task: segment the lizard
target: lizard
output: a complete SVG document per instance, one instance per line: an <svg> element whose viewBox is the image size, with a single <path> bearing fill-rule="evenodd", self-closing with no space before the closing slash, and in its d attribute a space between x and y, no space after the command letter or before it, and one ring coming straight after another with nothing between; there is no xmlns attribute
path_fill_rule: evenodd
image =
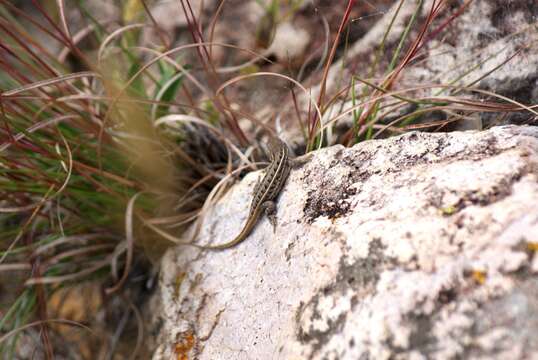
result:
<svg viewBox="0 0 538 360"><path fill-rule="evenodd" d="M289 156L289 150L287 146L283 141L276 137L271 137L268 144L271 163L266 167L264 176L255 186L248 216L246 222L238 235L232 241L217 245L206 245L189 244L197 248L205 250L224 250L236 246L247 238L259 219L263 211L266 214L274 230L276 226L276 206L275 201L286 181L292 166L292 161Z"/></svg>

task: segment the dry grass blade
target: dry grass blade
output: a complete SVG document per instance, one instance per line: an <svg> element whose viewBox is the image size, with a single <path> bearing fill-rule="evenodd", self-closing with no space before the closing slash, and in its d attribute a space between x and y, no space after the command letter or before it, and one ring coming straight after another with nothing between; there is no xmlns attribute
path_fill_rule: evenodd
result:
<svg viewBox="0 0 538 360"><path fill-rule="evenodd" d="M11 97L25 91L42 88L43 87L60 83L75 79L81 78L100 77L100 75L94 72L87 71L59 76L52 79L37 81L27 85L14 89L3 92L1 95L2 98L7 97ZM5 98L1 100L6 100Z"/></svg>
<svg viewBox="0 0 538 360"><path fill-rule="evenodd" d="M134 24L130 24L122 27L116 30L106 37L102 42L99 48L97 55L97 64L99 68L102 66L102 60L106 49L109 43L122 34L128 31L141 28L151 26L144 23L136 23Z"/></svg>
<svg viewBox="0 0 538 360"><path fill-rule="evenodd" d="M110 265L110 259L107 257L106 259L94 263L86 264L82 264L85 269L75 273L64 275L56 276L52 276L32 277L25 281L24 285L29 286L41 284L41 285L50 284L59 284L71 281L79 280L95 272L100 269Z"/></svg>
<svg viewBox="0 0 538 360"><path fill-rule="evenodd" d="M325 95L327 79L330 67L333 61L335 55L339 40L344 28L348 21L350 16L351 10L355 2L354 0L349 0L343 17L338 30L335 36L332 47L327 60L323 74L320 87L320 91L317 104L321 108L323 108L323 100Z"/></svg>
<svg viewBox="0 0 538 360"><path fill-rule="evenodd" d="M0 344L6 341L7 339L20 332L33 327L42 325L45 323L55 323L76 326L88 331L91 335L95 336L96 335L92 329L82 323L65 319L48 319L44 320L36 321L26 324L3 335L0 339Z"/></svg>
<svg viewBox="0 0 538 360"><path fill-rule="evenodd" d="M129 201L127 206L125 218L126 248L127 251L125 264L123 273L121 277L117 283L112 287L105 290L106 294L110 294L117 291L122 287L125 282L130 271L133 258L134 248L133 216L134 205L137 199L142 193L139 192L132 197Z"/></svg>
<svg viewBox="0 0 538 360"><path fill-rule="evenodd" d="M8 264L0 264L0 272L23 271L28 271L32 269L31 265L27 263L10 263Z"/></svg>
<svg viewBox="0 0 538 360"><path fill-rule="evenodd" d="M10 252L16 245L22 237L26 230L32 223L35 218L38 214L41 208L49 199L49 195L52 191L54 189L54 185L51 185L43 197L37 205L30 216L21 227L17 235L14 240L10 243L9 247L5 250L3 255L0 259L0 264L3 262Z"/></svg>
<svg viewBox="0 0 538 360"><path fill-rule="evenodd" d="M311 94L303 85L294 79L288 76L282 74L267 72L255 72L257 73L248 74L235 77L229 80L224 83L216 90L216 94L220 93L227 87L237 82L245 79L250 78L261 76L273 76L282 78L287 80L291 82L302 90L309 99L311 104L313 105L315 109L317 114L321 119L322 113L319 107L316 103Z"/></svg>
<svg viewBox="0 0 538 360"><path fill-rule="evenodd" d="M192 228L192 234L189 239L179 238L161 229L155 225L153 221L150 221L142 217L141 218L145 225L153 231L164 238L178 245L184 245L197 246L193 243L197 237L201 228L205 215L216 203L223 195L227 188L226 188L232 178L245 169L249 167L249 165L245 165L237 168L223 178L219 182L216 186L215 185L207 197L201 210L197 217L197 219Z"/></svg>
<svg viewBox="0 0 538 360"><path fill-rule="evenodd" d="M77 32L73 37L72 40L73 45L76 45L83 40L89 35L94 32L96 28L94 24L90 24ZM58 55L58 60L60 63L64 63L67 57L72 51L73 47L71 46L64 46L64 47Z"/></svg>

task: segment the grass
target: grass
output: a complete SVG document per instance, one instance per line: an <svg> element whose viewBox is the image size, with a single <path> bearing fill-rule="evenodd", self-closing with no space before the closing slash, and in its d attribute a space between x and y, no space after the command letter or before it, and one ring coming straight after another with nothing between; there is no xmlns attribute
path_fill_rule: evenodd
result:
<svg viewBox="0 0 538 360"><path fill-rule="evenodd" d="M395 30L404 1L399 1L365 74L353 72L347 84L331 90L328 85L339 51L347 46L346 41L355 1L348 1L340 17L337 33L327 35L317 68L308 79L318 78L309 87L294 77L293 72L279 73L258 68L274 63L258 51L212 41L224 5L221 3L211 19L201 24L188 0L178 2L186 16L191 42L176 47L170 35L162 30L144 1L128 0L120 8L122 22L110 24L96 18L83 2L34 2L31 15L6 0L0 0L0 85L0 278L4 284L0 323L0 354L8 359L30 346L50 360L58 350L53 340L61 335L53 325L54 321L89 332L90 325L54 318L49 299L63 290L86 283L99 282L103 296L124 303L127 313L139 319L137 304L124 295L141 283L132 275L148 267L145 257L156 263L167 246L192 240L184 231L199 220L239 174L265 158L254 134L245 132L243 121L250 121L253 127L274 135L274 128L256 115L232 106L233 86L248 79L277 79L289 82L288 110L307 151L337 142L348 145L414 129L440 129L475 112L507 113L521 110L537 116L536 108L493 93L472 87L478 80L467 80L481 64L469 64L468 70L448 83L406 85L398 83L404 73L425 59L425 48L463 14L470 1L449 12L444 1L433 1L425 16L421 0L410 17L404 19L403 30ZM300 2L271 1L264 9L264 20L253 37L261 48L268 47L277 24L299 12ZM250 59L234 70L255 66L259 71L230 74L214 62L213 51L218 47L232 53L246 53ZM90 333L112 354L123 329L117 326L112 343L104 334ZM70 29L68 15L78 14L86 21L75 33ZM485 77L536 44L527 44L499 65L494 65ZM154 29L155 42L149 42L142 37L146 28ZM442 120L429 121L432 112L446 115ZM344 50L341 64L353 64ZM391 33L399 40L388 44ZM142 340L136 339L135 353ZM278 111L267 118L278 118ZM345 132L336 130L343 123ZM305 73L301 67L298 78Z"/></svg>

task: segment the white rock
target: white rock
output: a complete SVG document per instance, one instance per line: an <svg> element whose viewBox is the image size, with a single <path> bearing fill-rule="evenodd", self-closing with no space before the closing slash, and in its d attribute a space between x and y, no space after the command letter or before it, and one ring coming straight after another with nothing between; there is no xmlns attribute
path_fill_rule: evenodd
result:
<svg viewBox="0 0 538 360"><path fill-rule="evenodd" d="M152 15L161 28L167 31L171 31L176 27L185 27L188 23L184 12L180 2L168 0L158 0L152 5L151 10ZM214 0L190 0L189 3L196 16L198 16L201 5L205 9L213 7L214 3Z"/></svg>
<svg viewBox="0 0 538 360"><path fill-rule="evenodd" d="M305 29L299 28L288 22L283 23L278 25L274 37L273 41L269 49L268 53L274 53L277 58L284 61L291 60L304 55L305 50L310 41L310 36Z"/></svg>
<svg viewBox="0 0 538 360"><path fill-rule="evenodd" d="M475 358L506 359L511 353L538 357L538 303L536 299L538 284L530 269L537 266L523 246L538 235L538 127L505 126L482 132L410 133L390 139L364 142L351 148L334 147L317 151L310 162L293 171L278 200L278 224L275 234L267 219L262 219L248 238L235 248L220 252L202 252L185 246L170 250L162 261L162 275L153 313L158 346L153 359L169 359L174 353L174 345L190 333L196 341L188 356L199 359L356 359L361 357L376 359L422 359ZM248 175L219 202L205 221L198 243L223 243L235 236L245 220L253 187L261 173L257 172ZM185 277L179 291L174 284L177 276L184 272ZM483 271L483 282L474 272Z"/></svg>

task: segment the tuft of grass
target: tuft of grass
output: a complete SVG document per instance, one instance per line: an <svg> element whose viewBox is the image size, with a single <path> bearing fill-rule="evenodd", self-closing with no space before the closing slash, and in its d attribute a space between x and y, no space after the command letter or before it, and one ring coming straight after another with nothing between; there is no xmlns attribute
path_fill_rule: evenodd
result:
<svg viewBox="0 0 538 360"><path fill-rule="evenodd" d="M429 9L421 20L419 16L423 10L423 2L419 1L401 33L392 53L387 54L387 61L381 54L386 53L388 36L401 13L403 1L398 2L393 9L391 18L366 75L351 74L349 84L335 93L321 111L329 114L329 109L346 104L350 106L323 120L323 129L332 131L340 121L350 116L352 124L344 135L335 140L348 145L382 136L420 129L439 131L451 123L465 119L477 112L504 113L526 111L532 116L536 115L535 106L523 104L491 92L487 92L475 87L477 83L515 58L525 50L536 45L530 44L520 47L499 64L493 67L483 75L470 81L465 85L456 85L473 76L474 72L499 53L491 55L479 63L471 65L468 69L447 83L420 84L412 86L398 83L404 72L416 66L420 66L426 59L426 45L440 35L464 12L472 1L466 1L451 13L447 13L447 1L432 1ZM442 114L442 119L436 120L437 114ZM395 119L393 114L399 114Z"/></svg>
<svg viewBox="0 0 538 360"><path fill-rule="evenodd" d="M13 357L22 334L34 330L40 332L45 358L53 358L47 299L63 287L94 279L101 279L107 294L118 292L127 282L139 249L145 250L146 255L156 260L170 242L144 226L144 221L172 228L179 235L196 217L211 186L219 180L225 169L214 166L226 161L226 152L221 149L205 163L193 156L199 148L189 153L183 149L193 141L181 126L174 129L158 127L158 120L173 114L179 109L195 109L198 114L208 113L187 97L186 103L176 102L180 93L190 94L183 82L189 77L189 64L162 54L159 50L150 50L157 59L148 67L145 50L139 47L140 32L129 24L112 31L91 17L87 39L102 48L79 49L76 42L77 34L71 35L65 18L66 4L59 2L57 12L62 28L44 8L36 5L35 14L27 15L8 1L0 4L0 47L5 55L0 62L1 114L0 147L0 274L17 274L10 288L11 305L1 311L0 332L6 334L0 343L2 357ZM62 48L73 57L63 56L63 63L36 39L43 35L51 47ZM134 10L129 2L124 9L124 19L130 19ZM208 140L219 147L220 130ZM37 319L33 326L22 328L31 319ZM86 13L84 6L79 4L74 10ZM69 69L76 66L84 69L77 72Z"/></svg>

